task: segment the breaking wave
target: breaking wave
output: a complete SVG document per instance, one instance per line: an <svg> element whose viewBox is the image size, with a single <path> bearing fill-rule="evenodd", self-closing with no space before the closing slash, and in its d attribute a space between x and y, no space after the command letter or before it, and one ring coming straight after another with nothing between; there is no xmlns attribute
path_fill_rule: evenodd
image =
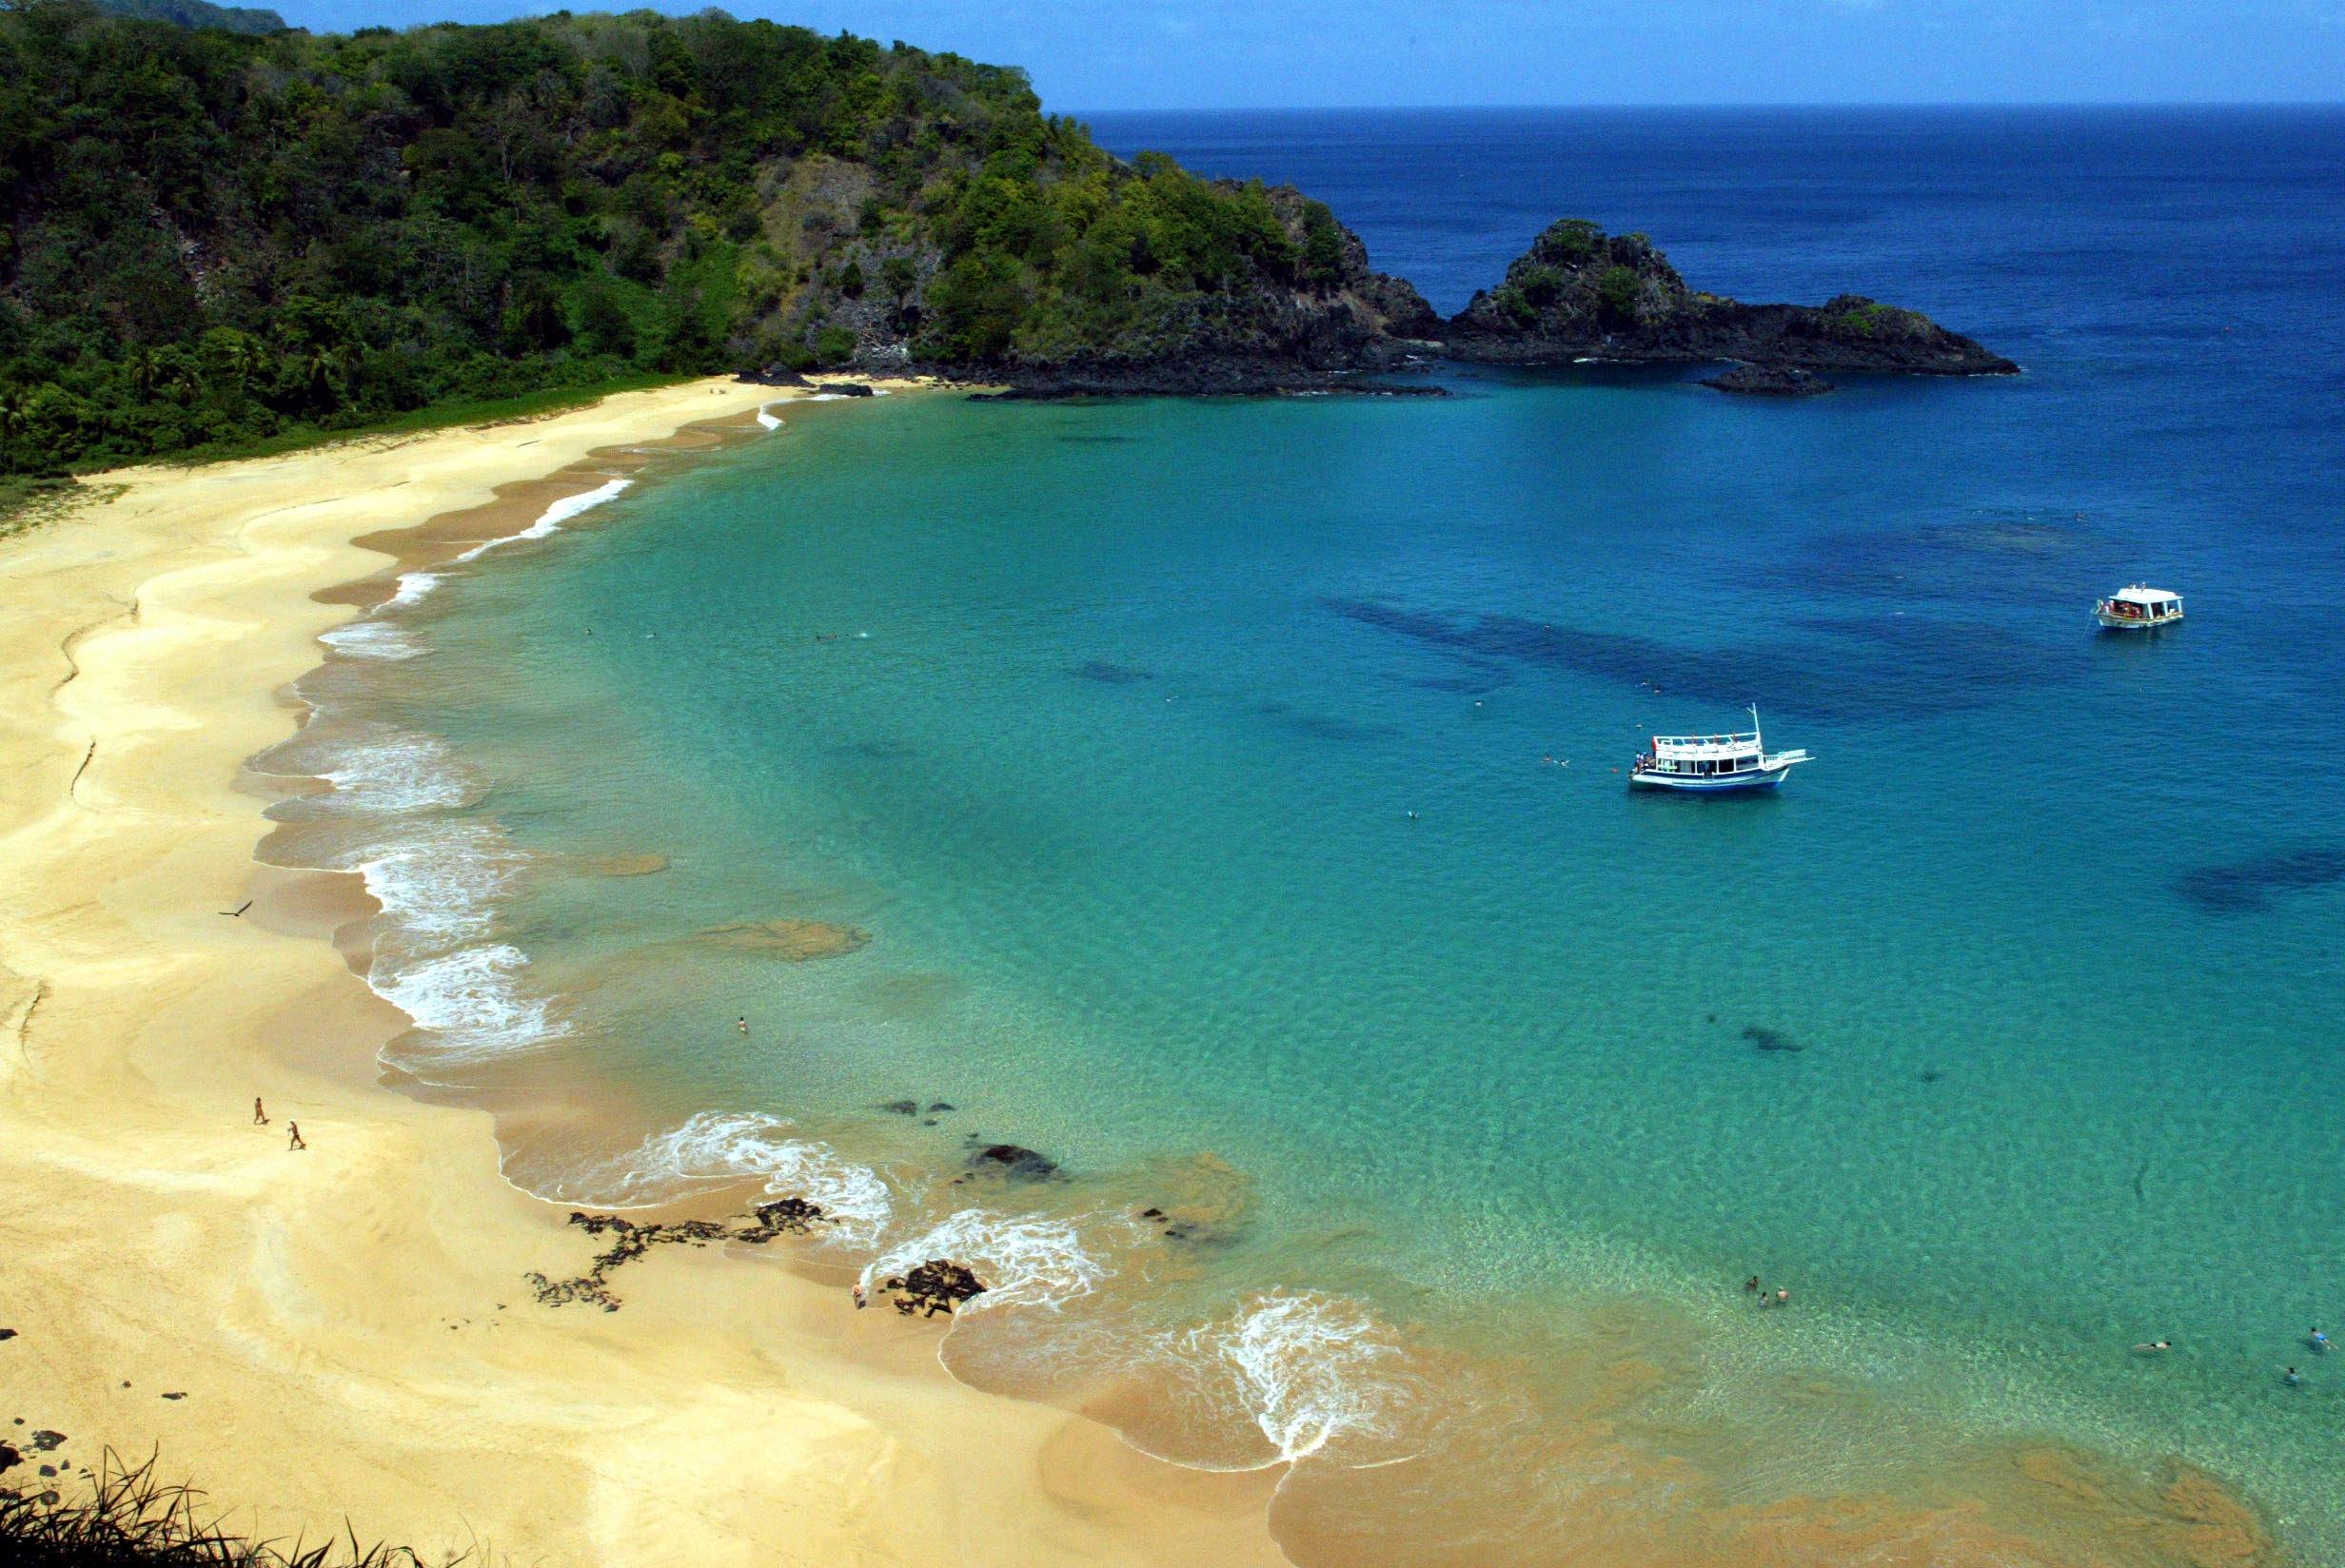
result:
<svg viewBox="0 0 2345 1568"><path fill-rule="evenodd" d="M509 891L520 861L502 831L490 822L460 820L419 825L419 832L390 849L377 851L353 866L382 909L387 942L412 952L439 951L493 933L497 900Z"/></svg>
<svg viewBox="0 0 2345 1568"><path fill-rule="evenodd" d="M889 1187L876 1170L844 1158L826 1143L792 1136L789 1123L764 1113L702 1111L669 1131L649 1135L635 1149L556 1182L543 1195L557 1200L621 1207L653 1205L735 1181L762 1178L768 1197L797 1196L818 1205L838 1224L818 1234L845 1245L874 1246L894 1212Z"/></svg>
<svg viewBox="0 0 2345 1568"><path fill-rule="evenodd" d="M436 735L374 724L358 731L336 747L334 766L315 775L334 785L334 794L322 803L330 810L387 813L460 807L476 801L485 792L477 774L455 759L446 742Z"/></svg>
<svg viewBox="0 0 2345 1568"><path fill-rule="evenodd" d="M398 621L370 617L349 622L321 634L319 640L346 657L395 660L416 657L425 652L413 638L405 627Z"/></svg>
<svg viewBox="0 0 2345 1568"><path fill-rule="evenodd" d="M1357 1302L1311 1291L1274 1291L1250 1299L1232 1315L1172 1335L1165 1347L1188 1381L1192 1401L1219 1411L1235 1405L1287 1462L1316 1454L1343 1436L1389 1437L1400 1396L1400 1347L1388 1325Z"/></svg>
<svg viewBox="0 0 2345 1568"><path fill-rule="evenodd" d="M509 943L495 943L458 949L391 970L379 962L368 981L375 990L409 1016L427 1041L405 1035L385 1048L384 1060L428 1080L430 1068L498 1059L569 1034L569 1027L554 1013L548 998L525 994L518 982L529 960Z"/></svg>
<svg viewBox="0 0 2345 1568"><path fill-rule="evenodd" d="M1111 1273L1107 1266L1084 1245L1075 1225L1066 1220L1000 1214L974 1208L961 1210L910 1236L889 1244L864 1269L861 1283L867 1290L883 1277L901 1273L930 1260L946 1259L972 1268L987 1291L962 1309L964 1314L1007 1305L1056 1306L1092 1293Z"/></svg>
<svg viewBox="0 0 2345 1568"><path fill-rule="evenodd" d="M757 422L765 430L770 431L779 427L783 421L770 411L774 404L768 403L759 406L756 414Z"/></svg>
<svg viewBox="0 0 2345 1568"><path fill-rule="evenodd" d="M623 478L611 480L595 489L555 501L529 526L516 533L479 543L453 558L460 563L472 561L497 548L514 542L545 537L559 531L562 523L592 508L614 499L630 486L632 480Z"/></svg>

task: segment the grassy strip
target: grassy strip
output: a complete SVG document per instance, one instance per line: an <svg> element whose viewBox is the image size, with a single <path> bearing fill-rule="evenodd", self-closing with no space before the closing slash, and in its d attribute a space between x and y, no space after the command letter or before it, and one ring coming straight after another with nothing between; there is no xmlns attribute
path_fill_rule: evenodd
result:
<svg viewBox="0 0 2345 1568"><path fill-rule="evenodd" d="M199 1508L202 1493L157 1480L153 1457L135 1466L125 1465L108 1450L100 1468L85 1474L90 1496L82 1502L66 1501L54 1489L29 1496L0 1489L0 1561L17 1568L424 1568L424 1562L410 1549L360 1545L353 1532L317 1545L251 1539L226 1533ZM447 1560L446 1568L469 1559L470 1553Z"/></svg>

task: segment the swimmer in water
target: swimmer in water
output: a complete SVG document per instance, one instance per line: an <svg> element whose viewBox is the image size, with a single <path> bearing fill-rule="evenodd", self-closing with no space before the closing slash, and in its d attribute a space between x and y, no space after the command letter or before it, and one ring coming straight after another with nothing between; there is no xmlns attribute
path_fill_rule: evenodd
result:
<svg viewBox="0 0 2345 1568"><path fill-rule="evenodd" d="M2325 1354L2330 1348L2330 1339L2316 1326L2309 1330L2308 1343L2317 1353Z"/></svg>
<svg viewBox="0 0 2345 1568"><path fill-rule="evenodd" d="M1787 1306L1790 1294L1786 1288L1780 1288L1774 1293L1773 1304L1779 1308Z"/></svg>
<svg viewBox="0 0 2345 1568"><path fill-rule="evenodd" d="M2133 1347L2135 1354L2146 1356L2160 1354L2172 1348L2170 1341L2162 1339L2154 1343L2138 1344Z"/></svg>
<svg viewBox="0 0 2345 1568"><path fill-rule="evenodd" d="M2301 1377L2297 1369L2292 1365L2285 1369L2283 1376L2283 1381L2286 1385L2292 1387L2301 1386Z"/></svg>
<svg viewBox="0 0 2345 1568"><path fill-rule="evenodd" d="M737 1018L737 1030L745 1035L750 1031L744 1015Z"/></svg>
<svg viewBox="0 0 2345 1568"><path fill-rule="evenodd" d="M1759 1293L1763 1289L1760 1278L1754 1275L1747 1280L1744 1288L1746 1293Z"/></svg>

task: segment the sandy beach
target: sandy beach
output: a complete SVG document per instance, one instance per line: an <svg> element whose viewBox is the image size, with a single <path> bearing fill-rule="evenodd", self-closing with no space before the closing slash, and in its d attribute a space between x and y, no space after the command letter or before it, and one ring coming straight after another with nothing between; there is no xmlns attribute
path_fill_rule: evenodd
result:
<svg viewBox="0 0 2345 1568"><path fill-rule="evenodd" d="M349 878L256 867L266 799L239 770L300 721L290 683L320 661L319 635L356 613L338 586L380 576L388 558L358 540L477 508L610 448L662 440L694 421L743 419L776 391L714 380L617 396L585 409L504 424L356 441L279 458L108 474L68 517L0 543L0 1416L63 1434L64 1492L109 1448L202 1487L235 1529L284 1539L343 1533L417 1550L544 1563L1281 1563L1263 1519L1271 1476L1201 1476L1146 1460L1082 1418L967 1389L936 1364L936 1327L849 1306L843 1290L723 1248L670 1248L626 1276L622 1312L538 1305L522 1275L581 1271L595 1245L502 1179L487 1114L424 1104L381 1086L374 1052L403 1020L357 979L328 935L359 911Z"/></svg>

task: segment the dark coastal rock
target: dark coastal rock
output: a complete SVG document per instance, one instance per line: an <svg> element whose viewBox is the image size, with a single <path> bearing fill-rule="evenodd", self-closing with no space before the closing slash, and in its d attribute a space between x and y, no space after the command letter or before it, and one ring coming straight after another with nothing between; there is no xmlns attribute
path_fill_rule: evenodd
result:
<svg viewBox="0 0 2345 1568"><path fill-rule="evenodd" d="M1751 1024L1743 1030L1743 1038L1755 1044L1760 1050L1774 1052L1800 1052L1805 1049L1803 1045L1782 1031L1763 1025Z"/></svg>
<svg viewBox="0 0 2345 1568"><path fill-rule="evenodd" d="M541 1304L556 1306L576 1303L598 1305L607 1312L616 1312L621 1303L606 1284L610 1273L642 1257L655 1246L679 1244L701 1246L713 1242L737 1242L762 1246L781 1236L809 1234L815 1225L836 1223L820 1205L794 1195L756 1205L746 1225L700 1220L638 1225L620 1216L572 1211L568 1223L597 1237L613 1236L613 1245L594 1258L586 1273L559 1282L534 1270L523 1275Z"/></svg>
<svg viewBox="0 0 2345 1568"><path fill-rule="evenodd" d="M753 1210L754 1229L732 1232L730 1237L753 1245L762 1245L780 1235L809 1235L817 1225L836 1223L819 1205L797 1196L788 1196L759 1205Z"/></svg>
<svg viewBox="0 0 2345 1568"><path fill-rule="evenodd" d="M780 387L806 387L812 384L803 374L777 362L756 370L745 370L739 373L738 380L752 384Z"/></svg>
<svg viewBox="0 0 2345 1568"><path fill-rule="evenodd" d="M1643 234L1608 235L1593 223L1565 219L1544 231L1494 289L1478 293L1446 326L1445 349L1458 360L1521 364L1561 364L1586 359L1636 363L1735 361L1764 369L1965 375L2016 374L2018 365L1915 312L1852 294L1840 295L1821 305L1750 304L1692 289Z"/></svg>
<svg viewBox="0 0 2345 1568"><path fill-rule="evenodd" d="M966 1266L944 1260L932 1260L901 1275L880 1280L877 1290L893 1298L897 1310L907 1317L924 1309L924 1316L954 1312L959 1303L985 1292L987 1286Z"/></svg>
<svg viewBox="0 0 2345 1568"><path fill-rule="evenodd" d="M975 1168L1000 1168L1015 1177L1033 1179L1046 1178L1057 1172L1056 1164L1036 1151L1013 1144L1001 1143L984 1147L971 1157L971 1166Z"/></svg>
<svg viewBox="0 0 2345 1568"><path fill-rule="evenodd" d="M920 1113L917 1102L907 1099L900 1099L883 1104L879 1108L886 1112L909 1117Z"/></svg>
<svg viewBox="0 0 2345 1568"><path fill-rule="evenodd" d="M0 1441L0 1473L23 1463L23 1453L11 1443Z"/></svg>
<svg viewBox="0 0 2345 1568"><path fill-rule="evenodd" d="M870 398L876 395L872 387L862 382L815 382L806 383L817 393L838 396Z"/></svg>
<svg viewBox="0 0 2345 1568"><path fill-rule="evenodd" d="M1835 390L1835 384L1808 371L1796 368L1741 364L1722 375L1704 379L1701 384L1724 392L1764 397L1795 398L1822 395Z"/></svg>
<svg viewBox="0 0 2345 1568"><path fill-rule="evenodd" d="M184 1400L187 1397L185 1391L168 1391L162 1393L160 1397L166 1401L176 1401Z"/></svg>
<svg viewBox="0 0 2345 1568"><path fill-rule="evenodd" d="M29 1435L34 1449L39 1452L52 1452L68 1441L66 1435L52 1430L35 1429Z"/></svg>
<svg viewBox="0 0 2345 1568"><path fill-rule="evenodd" d="M926 1108L930 1114L948 1112L954 1111L957 1107L952 1103L940 1101L936 1101L929 1104Z"/></svg>
<svg viewBox="0 0 2345 1568"><path fill-rule="evenodd" d="M17 1337L18 1331L12 1328L0 1328L0 1342L4 1342Z"/></svg>
<svg viewBox="0 0 2345 1568"><path fill-rule="evenodd" d="M2181 897L2210 912L2232 914L2259 912L2268 909L2274 894L2304 891L2345 880L2345 850L2312 846L2260 854L2235 861L2197 868L2177 879L2175 889Z"/></svg>

